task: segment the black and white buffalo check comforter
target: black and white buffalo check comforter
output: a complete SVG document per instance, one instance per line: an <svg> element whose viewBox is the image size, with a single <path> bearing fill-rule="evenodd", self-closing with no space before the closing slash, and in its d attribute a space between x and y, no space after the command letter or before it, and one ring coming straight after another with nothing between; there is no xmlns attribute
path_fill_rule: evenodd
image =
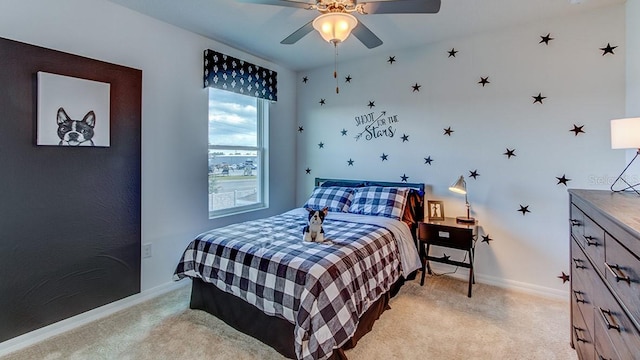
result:
<svg viewBox="0 0 640 360"><path fill-rule="evenodd" d="M332 244L302 242L302 229L307 221L308 212L301 208L273 217L231 225L203 233L190 243L177 267L174 278L195 277L216 285L220 289L239 297L270 315L284 318L295 325L295 348L298 359L326 359L354 334L360 317L402 275L407 275L421 266L408 226L400 221L389 218L341 213L329 213L324 223L325 236Z"/></svg>

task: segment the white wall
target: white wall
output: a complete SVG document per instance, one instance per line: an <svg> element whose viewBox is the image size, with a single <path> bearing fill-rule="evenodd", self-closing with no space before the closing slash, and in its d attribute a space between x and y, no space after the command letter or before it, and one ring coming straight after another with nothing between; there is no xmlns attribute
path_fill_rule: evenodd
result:
<svg viewBox="0 0 640 360"><path fill-rule="evenodd" d="M637 20L640 19L640 0L626 0L626 42L627 46L626 59L626 117L640 117L640 22ZM626 179L632 184L640 183L640 159L636 159L634 163L629 169ZM636 154L637 150L630 149L626 151L626 159L628 163Z"/></svg>
<svg viewBox="0 0 640 360"><path fill-rule="evenodd" d="M171 282L174 269L186 244L196 235L205 230L230 223L282 212L294 206L294 194L290 191L295 185L295 74L289 70L203 37L160 22L105 0L0 0L0 36L11 39L143 70L142 114L142 243L152 243L153 256L142 261L142 291ZM270 106L270 194L271 204L270 209L221 219L209 220L207 202L207 130L208 122L207 92L203 87L203 52L207 47L278 71L279 101Z"/></svg>
<svg viewBox="0 0 640 360"><path fill-rule="evenodd" d="M409 182L425 182L430 188L427 198L445 201L445 215L455 217L464 213L463 198L448 191L448 186L462 173L466 177L473 214L494 242L477 244L476 268L479 281L557 296L566 296L568 285L557 278L562 272L569 273L568 195L566 186L557 184L556 178L566 174L571 188L607 188L607 183L620 172L625 153L609 149L609 119L625 116L625 19L624 4L588 13L453 39L416 49L339 64L340 94L336 95L332 66L298 74L298 120L304 131L298 134L298 166L297 203L302 204L310 193L315 176L398 181L406 173ZM357 141L353 138L364 127L356 125L355 117L372 112L378 117L382 110L397 117L396 136ZM614 55L602 56L601 50L608 42L617 47ZM540 92L547 97L542 105L533 103L532 97ZM547 45L539 44L540 36L549 33L554 39ZM576 136L570 131L574 125L583 126L586 133ZM517 156L508 160L503 154L507 148L515 148ZM455 131L451 137L443 136L443 129L450 126ZM528 205L531 212L524 216L518 210L521 205ZM487 75L490 83L484 88L477 82ZM476 180L467 176L476 168L480 175ZM448 255L461 260L463 255L447 250ZM435 159L430 167L423 161L428 155ZM458 50L456 57L447 57L451 48ZM422 86L419 92L411 91L415 82ZM396 63L388 64L388 56L395 56ZM402 134L409 134L409 141L402 142ZM348 74L353 78L349 84L343 80ZM388 161L381 161L382 152L388 155ZM349 132L346 137L339 133L343 128ZM369 101L375 101L375 108L368 108ZM349 159L355 160L353 167L346 164ZM307 167L311 169L311 175L304 174ZM309 80L306 84L301 81L305 75Z"/></svg>
<svg viewBox="0 0 640 360"><path fill-rule="evenodd" d="M626 115L629 117L636 117L640 116L640 20L640 0L626 0L626 42L627 46L626 55Z"/></svg>

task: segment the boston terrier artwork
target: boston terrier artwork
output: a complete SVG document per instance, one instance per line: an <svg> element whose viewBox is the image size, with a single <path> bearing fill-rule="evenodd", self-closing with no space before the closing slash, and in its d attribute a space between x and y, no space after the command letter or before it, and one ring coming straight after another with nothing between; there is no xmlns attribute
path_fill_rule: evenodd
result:
<svg viewBox="0 0 640 360"><path fill-rule="evenodd" d="M74 120L70 118L62 107L59 107L57 114L57 121L58 127L57 134L60 139L59 146L94 146L93 140L95 123L96 119L94 111L89 111L82 120Z"/></svg>

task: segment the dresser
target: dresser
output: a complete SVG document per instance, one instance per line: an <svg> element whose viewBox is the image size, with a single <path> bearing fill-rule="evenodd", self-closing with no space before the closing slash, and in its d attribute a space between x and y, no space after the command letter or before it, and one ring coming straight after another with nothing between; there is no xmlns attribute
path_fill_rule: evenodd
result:
<svg viewBox="0 0 640 360"><path fill-rule="evenodd" d="M588 190L570 189L569 193L570 197L570 211L571 317L572 344L581 360L615 360L640 359L640 198L637 194L615 193L604 190Z"/></svg>

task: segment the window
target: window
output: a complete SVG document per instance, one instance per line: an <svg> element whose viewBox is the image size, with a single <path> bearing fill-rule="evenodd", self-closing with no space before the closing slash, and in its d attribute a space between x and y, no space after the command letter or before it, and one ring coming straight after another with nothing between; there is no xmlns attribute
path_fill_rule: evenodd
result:
<svg viewBox="0 0 640 360"><path fill-rule="evenodd" d="M266 138L266 132L268 121L268 101L219 89L209 88L209 120L208 131L209 141L208 152L209 214L210 218L267 207L266 177L267 171L267 162L265 156Z"/></svg>

